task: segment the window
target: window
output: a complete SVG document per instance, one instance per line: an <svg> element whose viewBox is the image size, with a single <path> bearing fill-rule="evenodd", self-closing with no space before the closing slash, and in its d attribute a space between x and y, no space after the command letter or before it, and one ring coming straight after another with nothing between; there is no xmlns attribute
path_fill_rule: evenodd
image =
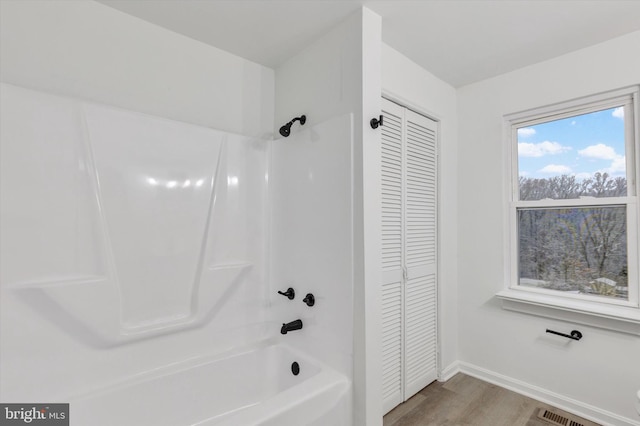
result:
<svg viewBox="0 0 640 426"><path fill-rule="evenodd" d="M504 299L515 299L549 307L561 307L565 310L579 309L582 314L609 312L629 316L640 325L638 271L637 145L637 118L638 88L631 88L512 115L506 117L508 131L510 183L508 198L509 229L508 254L508 290L498 295Z"/></svg>

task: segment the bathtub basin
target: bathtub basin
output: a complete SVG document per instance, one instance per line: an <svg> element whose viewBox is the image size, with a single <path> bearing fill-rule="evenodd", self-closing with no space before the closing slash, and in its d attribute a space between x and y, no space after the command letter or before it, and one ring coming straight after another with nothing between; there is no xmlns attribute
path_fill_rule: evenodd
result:
<svg viewBox="0 0 640 426"><path fill-rule="evenodd" d="M75 426L142 426L146 425L161 426L202 425L239 426L262 425L266 426L341 425L348 426L351 422L350 402L351 396L351 385L348 378L322 365L310 357L281 344L266 343L225 355L190 360L127 379L113 385L78 396L70 401L70 425ZM299 374L293 375L291 366L294 361L299 364Z"/></svg>

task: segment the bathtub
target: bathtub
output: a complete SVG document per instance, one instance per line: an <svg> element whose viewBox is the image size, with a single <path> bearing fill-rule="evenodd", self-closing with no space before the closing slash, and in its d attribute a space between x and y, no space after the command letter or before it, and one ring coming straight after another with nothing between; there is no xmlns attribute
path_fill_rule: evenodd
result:
<svg viewBox="0 0 640 426"><path fill-rule="evenodd" d="M347 377L321 364L310 357L281 344L263 343L244 350L212 357L193 359L140 375L70 399L70 426L146 426L180 426L193 425L246 426L255 425L274 426L333 425L338 426L351 424L351 384ZM299 366L299 375L293 375L291 365L295 361Z"/></svg>

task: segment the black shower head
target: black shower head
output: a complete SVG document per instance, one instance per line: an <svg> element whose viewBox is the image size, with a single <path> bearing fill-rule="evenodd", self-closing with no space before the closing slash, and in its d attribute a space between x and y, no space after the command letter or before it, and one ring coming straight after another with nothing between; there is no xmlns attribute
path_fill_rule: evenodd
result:
<svg viewBox="0 0 640 426"><path fill-rule="evenodd" d="M284 137L288 137L290 134L290 130L292 123L293 122L289 122L281 127L279 131L280 134Z"/></svg>
<svg viewBox="0 0 640 426"><path fill-rule="evenodd" d="M284 137L288 137L290 135L291 129L292 124L296 121L300 121L300 125L304 125L306 121L306 117L307 116L303 115L295 118L291 120L291 121L284 125L279 129L279 133Z"/></svg>

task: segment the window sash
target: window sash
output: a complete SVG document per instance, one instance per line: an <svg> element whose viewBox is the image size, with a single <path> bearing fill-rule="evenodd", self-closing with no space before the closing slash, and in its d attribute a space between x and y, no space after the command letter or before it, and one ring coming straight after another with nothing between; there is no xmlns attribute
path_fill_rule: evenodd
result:
<svg viewBox="0 0 640 426"><path fill-rule="evenodd" d="M526 208L553 208L578 207L626 205L634 202L637 197L630 196L625 197L614 197L592 198L567 199L547 200L516 201L511 203L511 206L517 209Z"/></svg>
<svg viewBox="0 0 640 426"><path fill-rule="evenodd" d="M628 300L618 300L606 297L600 297L593 295L565 294L556 290L552 290L519 286L519 254L518 213L520 209L513 206L510 210L510 249L509 263L510 271L509 288L512 289L556 296L564 298L632 307L639 307L638 262L638 228L637 201L635 197L629 197L622 202L594 204L558 204L554 206L522 206L522 208L537 208L589 207L626 206L627 225L627 256L628 294Z"/></svg>
<svg viewBox="0 0 640 426"><path fill-rule="evenodd" d="M639 88L626 88L607 95L599 95L565 103L561 106L555 105L546 108L542 108L536 113L520 113L512 114L506 117L509 128L509 137L510 167L509 171L511 186L510 201L519 201L519 180L518 139L517 130L520 128L577 116L615 107L624 107L625 115L625 152L626 164L627 196L637 196L636 185L638 171L635 165L639 162L638 152L635 148L635 142L639 140L637 124L640 118L636 116L638 101Z"/></svg>

